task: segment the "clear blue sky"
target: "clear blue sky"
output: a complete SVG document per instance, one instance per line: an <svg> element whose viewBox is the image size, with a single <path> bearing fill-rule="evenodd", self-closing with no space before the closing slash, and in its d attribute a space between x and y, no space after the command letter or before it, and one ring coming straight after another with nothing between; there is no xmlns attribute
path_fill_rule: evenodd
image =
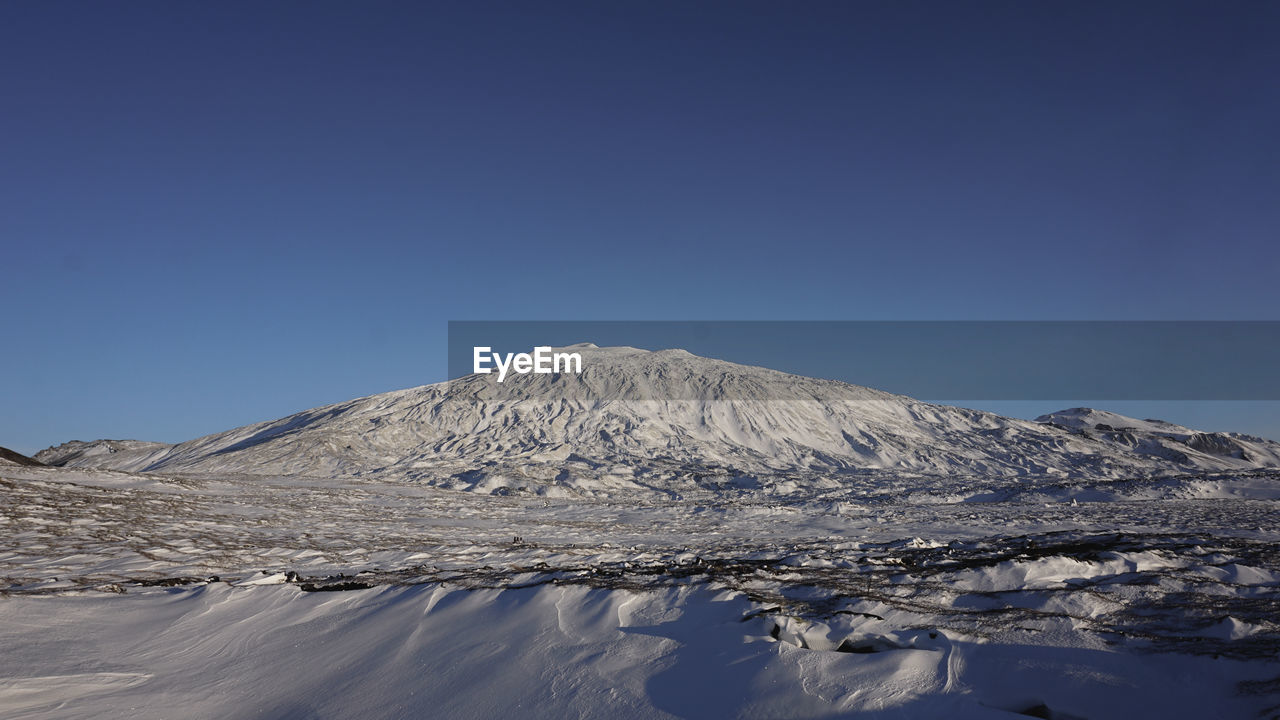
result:
<svg viewBox="0 0 1280 720"><path fill-rule="evenodd" d="M451 319L1280 319L1280 218L1280 3L817 2L75 3L0 3L0 302L6 330L0 356L0 444L29 452L63 440L122 437L176 441L350 397L442 380L446 373L446 322ZM1280 434L1270 406L1255 405L1219 428Z"/></svg>

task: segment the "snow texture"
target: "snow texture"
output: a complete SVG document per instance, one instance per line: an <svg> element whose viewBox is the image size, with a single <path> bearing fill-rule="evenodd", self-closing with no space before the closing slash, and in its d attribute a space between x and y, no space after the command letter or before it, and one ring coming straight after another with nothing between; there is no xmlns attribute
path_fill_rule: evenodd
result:
<svg viewBox="0 0 1280 720"><path fill-rule="evenodd" d="M1275 717L1280 715L1280 480L1275 443L1242 435L1204 432L1087 409L1066 410L1028 422L668 351L587 348L581 382L543 376L512 377L501 391L474 378L364 398L171 446L122 440L65 444L36 456L53 467L4 465L0 476L0 714L7 718L202 717L343 718L486 717L749 717L992 718Z"/></svg>

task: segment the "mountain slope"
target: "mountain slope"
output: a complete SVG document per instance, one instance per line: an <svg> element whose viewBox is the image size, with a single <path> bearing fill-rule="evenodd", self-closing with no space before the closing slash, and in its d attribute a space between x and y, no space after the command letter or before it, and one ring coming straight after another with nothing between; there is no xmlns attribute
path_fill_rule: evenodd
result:
<svg viewBox="0 0 1280 720"><path fill-rule="evenodd" d="M164 443L129 440L96 440L91 442L71 441L42 450L35 455L35 459L44 464L52 466L83 467L101 467L113 469L134 469L139 465L145 464L147 458L155 456L172 446Z"/></svg>
<svg viewBox="0 0 1280 720"><path fill-rule="evenodd" d="M1070 429L1112 444L1126 447L1137 453L1167 458L1179 463L1196 463L1188 453L1193 452L1198 460L1203 461L1202 454L1222 459L1232 459L1254 467L1280 467L1280 444L1263 438L1237 433L1201 432L1161 420L1150 419L1142 420L1090 408L1072 408L1037 417L1036 421Z"/></svg>
<svg viewBox="0 0 1280 720"><path fill-rule="evenodd" d="M680 350L650 351L582 345L571 348L583 356L582 375L518 375L496 385L495 375L472 375L458 380L361 398L169 446L132 447L77 459L124 470L329 476L389 476L481 491L515 487L568 487L587 492L623 487L662 485L710 476L749 484L757 477L797 476L826 479L875 470L994 476L1039 475L1110 477L1227 470L1280 465L1280 445L1258 439L1200 433L1170 425L1163 435L1148 427L1112 432L1096 428L1120 416L1063 411L1032 423L968 409L930 404L868 388L699 357Z"/></svg>
<svg viewBox="0 0 1280 720"><path fill-rule="evenodd" d="M4 447L0 447L0 465L8 464L12 465L29 466L43 466L41 462Z"/></svg>

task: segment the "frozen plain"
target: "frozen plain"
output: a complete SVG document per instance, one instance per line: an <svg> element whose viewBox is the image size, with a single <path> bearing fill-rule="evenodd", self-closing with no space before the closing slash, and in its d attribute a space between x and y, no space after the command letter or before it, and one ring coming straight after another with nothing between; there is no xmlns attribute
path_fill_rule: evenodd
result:
<svg viewBox="0 0 1280 720"><path fill-rule="evenodd" d="M1280 714L1280 472L1270 466L1270 443L1074 410L1038 425L874 394L873 425L855 428L859 410L786 411L784 418L705 408L709 429L667 409L654 417L624 417L642 442L592 446L600 427L571 436L582 412L528 450L521 433L553 422L502 423L494 418L566 402L537 395L492 405L487 427L437 436L441 412L420 409L428 387L367 399L196 441L204 455L179 445L82 454L79 467L1 467L0 707L6 717L488 717L515 712L535 717L1167 717L1274 717ZM382 420L410 450L373 435L367 446L401 463L400 471L362 472L320 457L348 452L347 426L371 424L361 411L393 419L406 392L423 419ZM796 384L791 376L654 352L632 376L660 378L677 366L724 388L738 382ZM825 432L831 415L855 438L846 461ZM314 473L247 472L305 457ZM162 463L166 453L189 467L136 467L140 454ZM967 433L993 445L959 452Z"/></svg>

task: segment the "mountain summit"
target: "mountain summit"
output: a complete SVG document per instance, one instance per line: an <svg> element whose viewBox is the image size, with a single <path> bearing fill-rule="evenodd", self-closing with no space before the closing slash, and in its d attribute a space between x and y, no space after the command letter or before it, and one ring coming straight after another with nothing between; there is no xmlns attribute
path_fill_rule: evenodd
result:
<svg viewBox="0 0 1280 720"><path fill-rule="evenodd" d="M582 344L569 348L583 355L582 374L517 374L498 385L495 375L471 375L452 381L361 398L168 446L107 453L77 446L65 464L144 471L322 476L382 476L479 491L561 488L590 492L714 479L750 483L756 478L787 476L833 483L843 475L885 471L931 474L1003 476L1126 477L1280 466L1280 444L1237 434L1200 433L1178 426L1077 408L1026 422L976 410L932 404L864 387L696 356L682 350L653 351ZM60 458L53 448L36 456L46 462Z"/></svg>

